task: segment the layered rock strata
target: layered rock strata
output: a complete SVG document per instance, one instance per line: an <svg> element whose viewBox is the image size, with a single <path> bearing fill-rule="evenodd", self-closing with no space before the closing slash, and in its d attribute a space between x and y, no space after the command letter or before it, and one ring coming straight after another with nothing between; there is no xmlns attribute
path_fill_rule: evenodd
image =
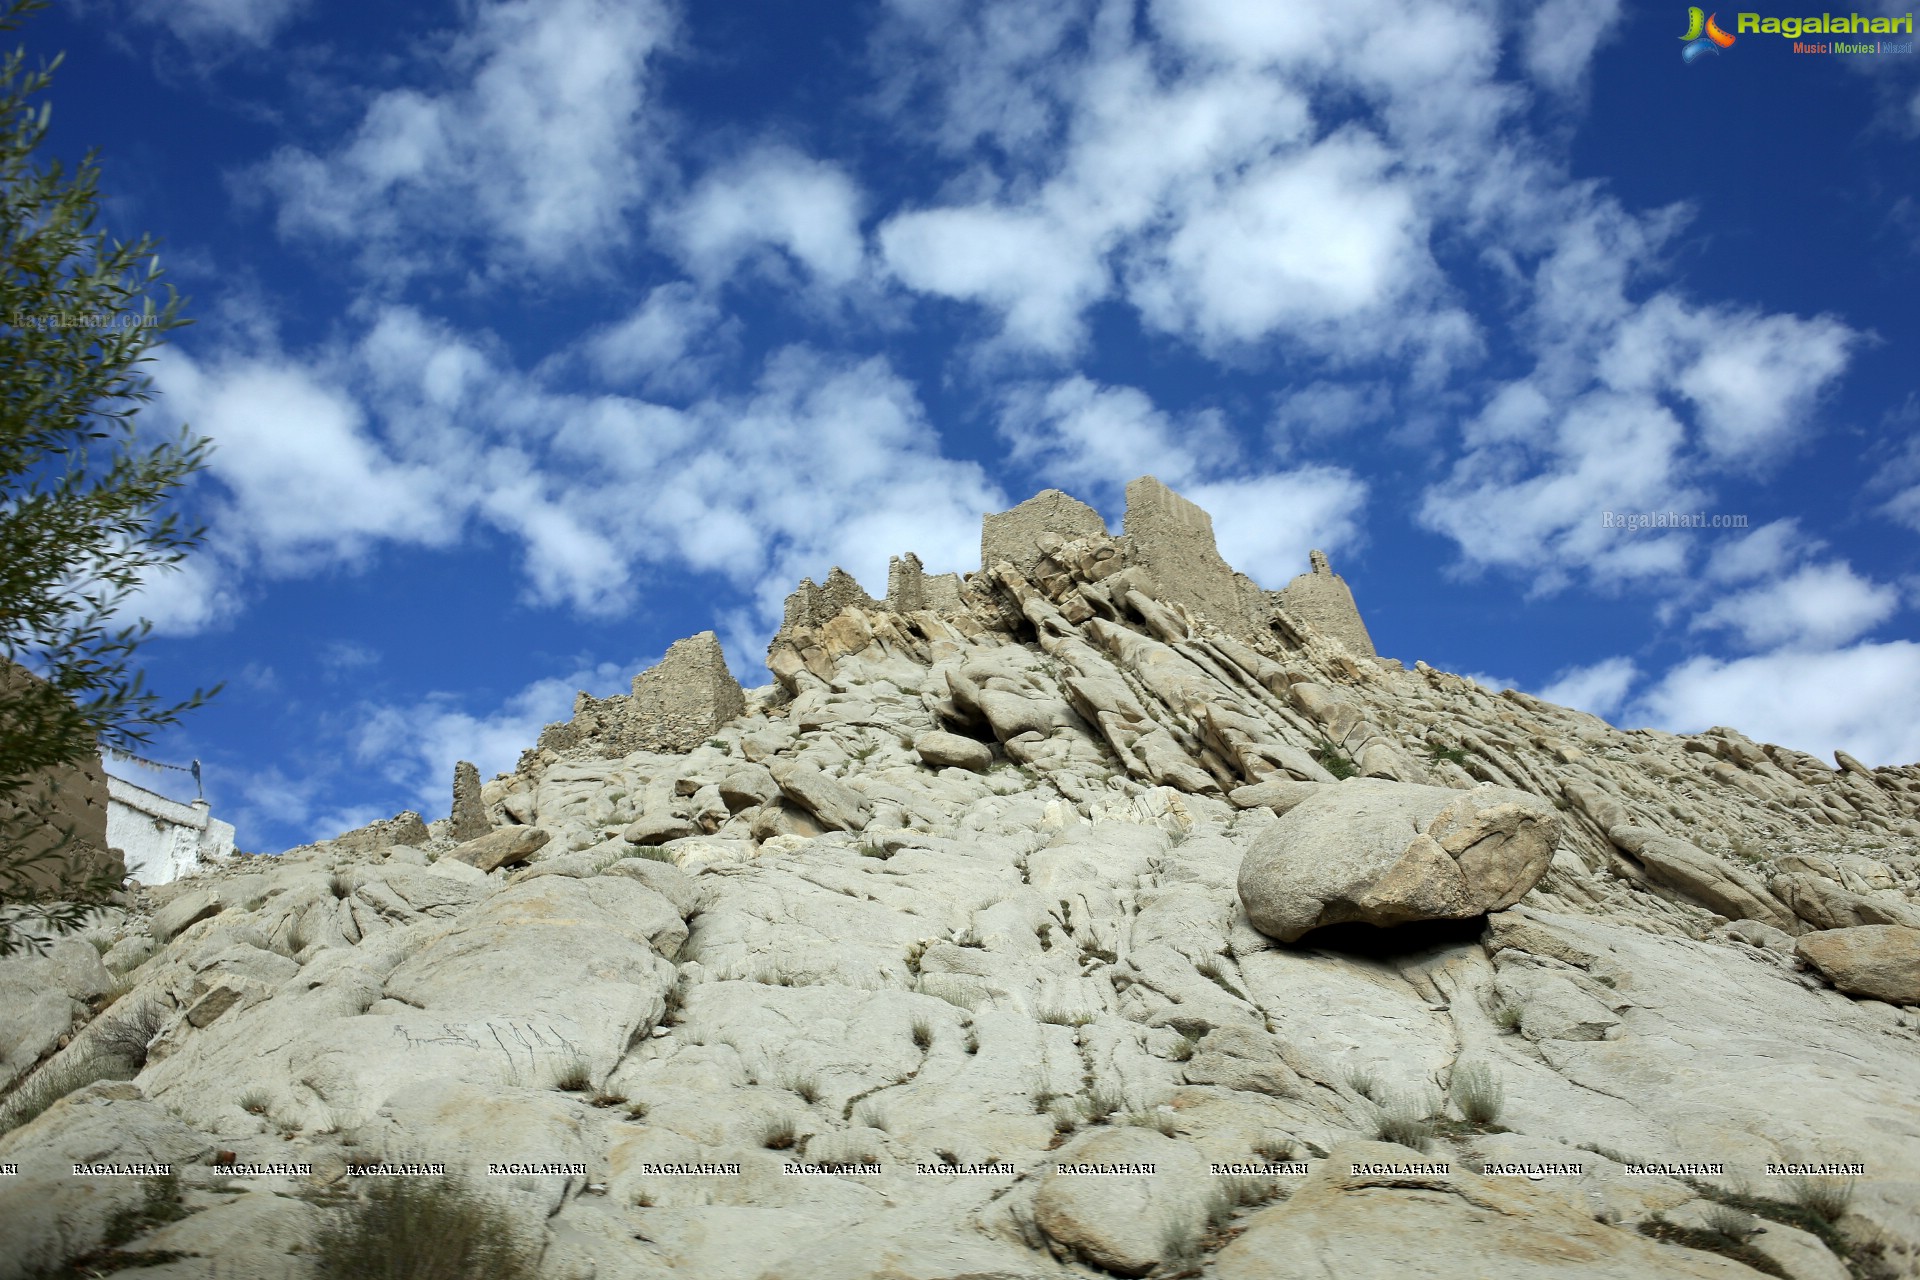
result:
<svg viewBox="0 0 1920 1280"><path fill-rule="evenodd" d="M184 1171L187 1218L140 1226L124 1249L179 1252L166 1276L318 1275L294 1242L359 1194L349 1165L429 1159L473 1180L540 1250L540 1274L569 1280L1090 1278L1110 1274L1738 1277L1750 1266L1683 1244L1735 1192L1784 1204L1823 1169L1852 1189L1831 1218L1771 1218L1746 1244L1794 1277L1902 1274L1920 1246L1920 1009L1908 1001L1920 867L1920 768L1839 767L1720 728L1689 736L1634 730L1430 669L1371 658L1260 593L1180 592L1162 581L1182 560L1093 528L1040 521L954 589L960 603L803 598L769 654L776 680L727 713L709 661L699 728L671 750L633 745L601 703L480 790L490 832L469 844L413 815L154 889L42 961L0 964L0 1048L20 1087L0 1104L0 1126L34 1084L109 1058L122 1064L0 1136L0 1278L102 1248L110 1222L141 1203L137 1179L73 1174L74 1163L166 1161ZM1464 916L1449 932L1263 933L1239 892L1254 853L1349 840L1372 859L1318 902L1393 903L1374 920ZM296 1158L309 1173L229 1178L221 1152L249 1166Z"/></svg>

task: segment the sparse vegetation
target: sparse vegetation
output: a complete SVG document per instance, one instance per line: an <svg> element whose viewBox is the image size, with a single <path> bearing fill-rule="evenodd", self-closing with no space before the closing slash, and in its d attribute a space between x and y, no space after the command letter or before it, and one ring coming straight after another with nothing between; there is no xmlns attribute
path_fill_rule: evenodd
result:
<svg viewBox="0 0 1920 1280"><path fill-rule="evenodd" d="M1175 1045L1172 1054L1173 1061L1184 1062L1191 1060L1195 1053L1197 1045L1202 1038L1202 1033L1196 1030L1182 1031L1179 1042Z"/></svg>
<svg viewBox="0 0 1920 1280"><path fill-rule="evenodd" d="M328 885L331 896L337 900L343 900L351 896L354 887L351 879L346 873L339 871L334 871L329 877Z"/></svg>
<svg viewBox="0 0 1920 1280"><path fill-rule="evenodd" d="M1371 1101L1377 1101L1378 1078L1371 1068L1351 1068L1345 1074L1344 1079L1349 1088L1358 1095Z"/></svg>
<svg viewBox="0 0 1920 1280"><path fill-rule="evenodd" d="M454 1178L368 1178L364 1198L340 1211L315 1235L314 1253L319 1275L354 1280L465 1280L478 1275L494 1280L537 1280L537 1252L514 1229L499 1207Z"/></svg>
<svg viewBox="0 0 1920 1280"><path fill-rule="evenodd" d="M1794 1177L1787 1183L1790 1202L1830 1223L1837 1223L1845 1216L1854 1194L1855 1182L1849 1178L1811 1177Z"/></svg>
<svg viewBox="0 0 1920 1280"><path fill-rule="evenodd" d="M1050 1004L1040 1006L1034 1015L1039 1022L1055 1025L1077 1027L1091 1023L1094 1019L1092 1014L1078 1010L1070 1010L1061 1005Z"/></svg>
<svg viewBox="0 0 1920 1280"><path fill-rule="evenodd" d="M810 1106L816 1103L823 1094L816 1077L809 1073L801 1073L788 1078L788 1088Z"/></svg>
<svg viewBox="0 0 1920 1280"><path fill-rule="evenodd" d="M883 1104L874 1099L866 1099L858 1104L854 1113L854 1119L856 1123L885 1132L891 1129L890 1118Z"/></svg>
<svg viewBox="0 0 1920 1280"><path fill-rule="evenodd" d="M1180 1131L1179 1119L1174 1113L1157 1109L1128 1113L1120 1122L1121 1124L1152 1129L1167 1137L1177 1137Z"/></svg>
<svg viewBox="0 0 1920 1280"><path fill-rule="evenodd" d="M1518 1032L1522 1027L1524 1019L1523 1009L1517 1005L1503 1000L1493 1006L1491 1016L1494 1023L1501 1031L1509 1033Z"/></svg>
<svg viewBox="0 0 1920 1280"><path fill-rule="evenodd" d="M71 1055L44 1065L17 1085L0 1103L0 1135L29 1123L61 1099L98 1080L124 1078L116 1060L106 1055L77 1057Z"/></svg>
<svg viewBox="0 0 1920 1280"><path fill-rule="evenodd" d="M1430 744L1428 751L1428 758L1431 763L1447 762L1464 766L1468 759L1468 754L1464 749L1443 747L1438 744Z"/></svg>
<svg viewBox="0 0 1920 1280"><path fill-rule="evenodd" d="M795 1144L797 1136L795 1122L789 1117L779 1116L767 1119L761 1126L759 1140L762 1147L771 1150L790 1150Z"/></svg>
<svg viewBox="0 0 1920 1280"><path fill-rule="evenodd" d="M1253 1151L1269 1164L1285 1163L1294 1160L1297 1147L1293 1139L1285 1134L1269 1133L1261 1136L1253 1145Z"/></svg>
<svg viewBox="0 0 1920 1280"><path fill-rule="evenodd" d="M591 1072L588 1064L584 1058L575 1057L560 1065L555 1072L552 1087L558 1091L578 1093L586 1092L592 1089Z"/></svg>
<svg viewBox="0 0 1920 1280"><path fill-rule="evenodd" d="M1329 739L1323 738L1315 748L1314 759L1337 780L1343 780L1355 776L1358 771L1353 760Z"/></svg>
<svg viewBox="0 0 1920 1280"><path fill-rule="evenodd" d="M1504 1107L1504 1088L1488 1067L1482 1063L1456 1068L1450 1081L1450 1094L1463 1119L1475 1125L1490 1125L1497 1121Z"/></svg>
<svg viewBox="0 0 1920 1280"><path fill-rule="evenodd" d="M916 1017L912 1023L912 1035L914 1046L923 1052L928 1051L933 1043L933 1029L930 1020L925 1017Z"/></svg>
<svg viewBox="0 0 1920 1280"><path fill-rule="evenodd" d="M1163 1227L1158 1275L1169 1278L1199 1275L1205 1257L1201 1232L1197 1225L1189 1222L1172 1222Z"/></svg>
<svg viewBox="0 0 1920 1280"><path fill-rule="evenodd" d="M269 1111L271 1098L264 1089L248 1089L240 1095L237 1104L241 1110L257 1116L265 1116Z"/></svg>
<svg viewBox="0 0 1920 1280"><path fill-rule="evenodd" d="M1381 1140L1423 1151L1431 1145L1434 1129L1432 1119L1420 1113L1417 1107L1402 1099L1380 1107L1375 1126L1375 1136Z"/></svg>
<svg viewBox="0 0 1920 1280"><path fill-rule="evenodd" d="M1736 1240L1715 1229L1686 1227L1672 1222L1660 1213L1656 1213L1647 1220L1636 1225L1640 1233L1661 1242L1718 1254L1729 1258L1763 1274L1788 1280L1788 1275L1773 1260L1740 1239Z"/></svg>

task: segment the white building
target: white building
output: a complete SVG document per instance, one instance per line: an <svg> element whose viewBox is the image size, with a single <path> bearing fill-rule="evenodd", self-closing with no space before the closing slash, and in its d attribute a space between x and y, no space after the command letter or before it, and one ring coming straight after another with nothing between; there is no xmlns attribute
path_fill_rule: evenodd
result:
<svg viewBox="0 0 1920 1280"><path fill-rule="evenodd" d="M150 885L170 882L195 871L204 863L232 856L235 831L231 824L211 818L209 804L203 799L181 804L116 776L108 775L107 844L124 852L127 869L138 882Z"/></svg>

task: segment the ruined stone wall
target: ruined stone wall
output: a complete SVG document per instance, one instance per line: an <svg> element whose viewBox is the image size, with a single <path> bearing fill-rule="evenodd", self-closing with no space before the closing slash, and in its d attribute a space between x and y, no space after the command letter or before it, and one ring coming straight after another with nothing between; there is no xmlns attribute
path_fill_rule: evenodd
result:
<svg viewBox="0 0 1920 1280"><path fill-rule="evenodd" d="M637 675L631 684L634 712L662 742L675 744L665 749L684 751L704 741L720 726L745 713L744 690L729 672L717 634L707 630L672 644L660 664Z"/></svg>
<svg viewBox="0 0 1920 1280"><path fill-rule="evenodd" d="M598 699L583 691L577 694L571 720L547 725L534 748L523 754L517 768L523 773L535 770L540 753L591 747L608 756L622 756L638 751L684 753L706 741L722 726L745 712L745 693L729 671L716 633L705 631L671 644L661 662L633 677L631 694Z"/></svg>
<svg viewBox="0 0 1920 1280"><path fill-rule="evenodd" d="M44 853L58 844L61 832L71 830L74 838L57 857L35 863L22 887L36 893L56 892L62 887L78 885L94 874L120 874L125 864L109 849L107 833L108 783L98 752L77 766L42 771L10 800L0 800L0 833L25 836L21 854L30 858ZM6 663L0 670L0 702L15 697L39 679L17 665ZM17 865L16 858L8 858L9 866Z"/></svg>
<svg viewBox="0 0 1920 1280"><path fill-rule="evenodd" d="M1204 509L1177 494L1153 476L1143 476L1127 485L1123 528L1132 562L1145 568L1159 586L1162 599L1180 603L1231 635L1248 639L1256 629L1256 620L1247 607L1254 598L1242 588L1243 579L1219 556L1210 515Z"/></svg>
<svg viewBox="0 0 1920 1280"><path fill-rule="evenodd" d="M1107 536L1108 531L1104 520L1094 508L1058 490L1048 489L1004 512L985 514L982 527L982 570L990 572L994 565L1005 560L1024 575L1030 574L1042 555L1038 545L1041 536L1051 532L1069 540L1091 535Z"/></svg>
<svg viewBox="0 0 1920 1280"><path fill-rule="evenodd" d="M1327 557L1319 549L1310 552L1310 572L1296 577L1278 593L1281 606L1294 619L1304 623L1322 634L1340 641L1358 657L1375 657L1376 651L1350 589L1342 577L1332 572Z"/></svg>
<svg viewBox="0 0 1920 1280"><path fill-rule="evenodd" d="M959 575L954 573L927 575L918 556L910 552L903 556L890 558L886 606L900 613L929 609L942 612L960 612L965 610Z"/></svg>

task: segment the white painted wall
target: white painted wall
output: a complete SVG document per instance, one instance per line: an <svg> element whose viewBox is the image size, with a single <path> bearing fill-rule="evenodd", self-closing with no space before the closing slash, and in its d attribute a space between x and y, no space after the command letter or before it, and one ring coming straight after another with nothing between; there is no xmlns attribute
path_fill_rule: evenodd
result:
<svg viewBox="0 0 1920 1280"><path fill-rule="evenodd" d="M211 817L207 801L197 800L188 805L158 795L121 778L108 775L107 843L123 852L128 869L137 881L150 885L170 882L193 872L205 862L230 857L234 847L234 827Z"/></svg>

